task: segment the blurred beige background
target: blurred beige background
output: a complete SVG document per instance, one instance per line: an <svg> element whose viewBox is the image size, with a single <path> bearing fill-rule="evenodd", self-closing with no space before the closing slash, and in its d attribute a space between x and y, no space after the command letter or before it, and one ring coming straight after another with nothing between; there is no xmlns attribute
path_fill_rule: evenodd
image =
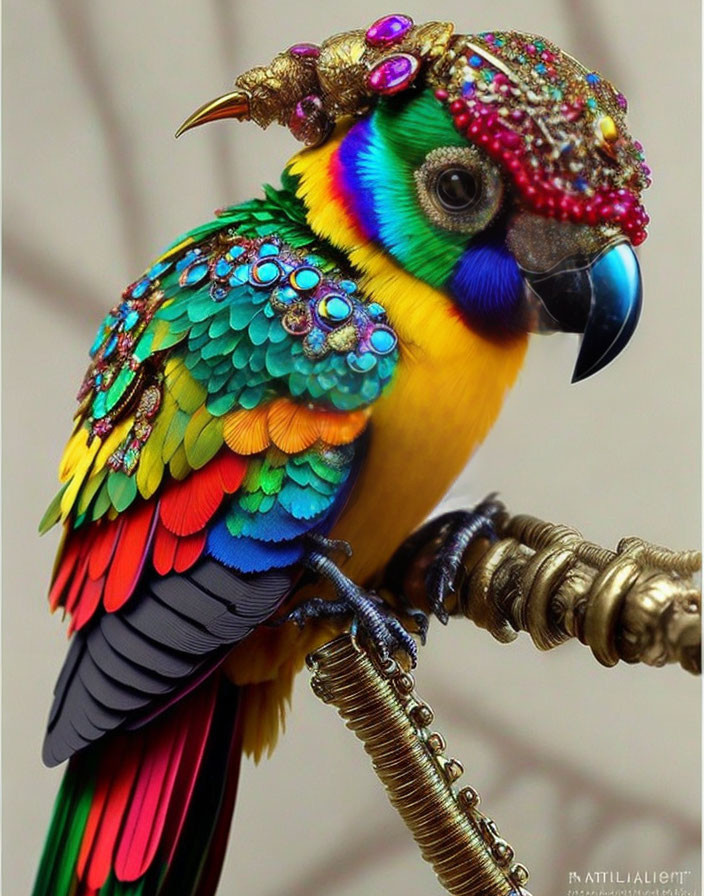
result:
<svg viewBox="0 0 704 896"><path fill-rule="evenodd" d="M174 143L173 130L194 107L226 89L235 75L298 40L318 41L338 31L367 25L390 8L376 0L324 5L307 0L200 0L191 3L137 0L5 0L4 45L3 560L3 895L27 894L61 772L42 768L39 752L50 695L67 644L60 619L48 616L45 595L58 533L39 539L35 527L55 488L56 469L95 326L123 289L170 238L210 217L213 208L255 195L262 180L274 180L296 145L285 132L234 124L210 126ZM570 337L535 338L523 373L494 432L447 499L455 507L499 488L512 511L526 511L575 525L596 541L611 545L624 534L638 534L674 547L695 547L699 541L700 8L696 0L646 4L639 0L504 0L500 3L407 0L404 8L418 20L448 18L463 32L502 27L542 33L615 81L629 97L631 130L643 141L656 182L646 198L653 225L641 255L645 284L643 321L630 347L607 371L575 387L569 384L577 343ZM699 892L699 682L677 669L602 668L577 644L542 656L523 638L507 647L463 622L443 630L435 622L417 674L419 689L436 710L439 725L505 836L531 871L535 896L565 896L569 870L688 869L692 893ZM272 760L245 764L221 894L345 896L382 893L427 896L441 891L386 801L361 749L333 711L314 699L305 674L299 680L288 730Z"/></svg>

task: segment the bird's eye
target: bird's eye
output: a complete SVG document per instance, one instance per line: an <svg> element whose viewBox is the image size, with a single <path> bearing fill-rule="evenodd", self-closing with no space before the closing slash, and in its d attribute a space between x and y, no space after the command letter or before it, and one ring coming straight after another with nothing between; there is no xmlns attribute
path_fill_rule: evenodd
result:
<svg viewBox="0 0 704 896"><path fill-rule="evenodd" d="M421 207L433 224L446 230L471 234L484 229L491 221L500 209L503 197L503 180L496 166L474 146L460 147L440 147L428 153L423 164L415 173L418 197Z"/></svg>
<svg viewBox="0 0 704 896"><path fill-rule="evenodd" d="M471 208L480 197L481 191L480 183L474 173L462 167L452 166L440 172L435 183L435 190L439 204L449 212L462 212Z"/></svg>

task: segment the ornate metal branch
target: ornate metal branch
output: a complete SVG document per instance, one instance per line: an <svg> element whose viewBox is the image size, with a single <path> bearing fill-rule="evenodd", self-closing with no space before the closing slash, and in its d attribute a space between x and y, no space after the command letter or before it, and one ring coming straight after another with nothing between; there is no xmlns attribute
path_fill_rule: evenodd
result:
<svg viewBox="0 0 704 896"><path fill-rule="evenodd" d="M326 644L308 658L313 690L323 701L333 704L364 745L392 803L412 833L424 857L433 867L441 883L449 893L459 896L529 896L522 887L529 877L524 866L513 862L514 850L502 839L494 822L479 811L479 794L471 787L456 788L455 783L464 772L459 760L445 757L445 739L429 727L433 721L433 711L414 692L415 683L412 675L393 660L382 666L346 634Z"/></svg>
<svg viewBox="0 0 704 896"><path fill-rule="evenodd" d="M549 650L575 637L590 648L599 662L610 667L621 661L658 666L676 662L693 674L701 673L701 588L694 580L701 567L701 553L694 551L672 551L633 537L621 539L615 552L585 540L577 530L524 515L506 517L499 528L500 539L491 545L484 539L468 546L454 593L447 601L448 613L467 617L504 643L514 640L520 631L528 632L538 649ZM428 542L414 545L414 556L408 556L402 590L415 603L424 605L425 571L442 539L442 529Z"/></svg>
<svg viewBox="0 0 704 896"><path fill-rule="evenodd" d="M466 549L455 592L446 600L448 613L467 617L505 643L514 640L520 631L528 632L538 648L548 650L574 637L591 648L598 661L610 667L620 660L657 666L675 662L694 674L701 673L700 592L693 579L702 566L699 552L675 552L635 538L624 538L614 552L584 540L579 531L527 516L498 515L499 539L492 545L485 539L476 539ZM321 699L333 705L362 742L389 797L448 893L462 896L520 896L529 874L524 866L513 862L514 853L491 819L479 812L479 795L470 785L458 790L456 782L464 772L459 760L445 757L445 740L431 729L433 711L414 693L415 679L394 660L382 664L347 633L321 647L308 658L313 690ZM396 554L382 579L383 590L399 593L417 607L426 603L425 575L446 534L441 526L421 529Z"/></svg>

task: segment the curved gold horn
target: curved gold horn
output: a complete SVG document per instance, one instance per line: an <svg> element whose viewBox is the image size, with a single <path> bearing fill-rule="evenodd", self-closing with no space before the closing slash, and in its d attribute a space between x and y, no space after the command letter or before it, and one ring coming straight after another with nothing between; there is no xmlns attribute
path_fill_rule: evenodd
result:
<svg viewBox="0 0 704 896"><path fill-rule="evenodd" d="M204 104L189 116L178 129L175 135L177 138L186 131L203 124L226 118L234 118L240 120L248 120L250 116L250 103L248 95L241 90L237 90L219 97Z"/></svg>
<svg viewBox="0 0 704 896"><path fill-rule="evenodd" d="M274 122L289 128L295 137L307 146L317 145L327 139L337 121L344 117L362 114L380 97L407 89L421 75L443 58L453 39L453 25L437 21L415 26L409 16L391 15L378 20L366 30L355 30L332 36L319 44L297 44L278 54L268 65L254 67L236 78L233 92L207 103L195 112L180 126L176 136L193 127L222 118L248 119L265 128Z"/></svg>

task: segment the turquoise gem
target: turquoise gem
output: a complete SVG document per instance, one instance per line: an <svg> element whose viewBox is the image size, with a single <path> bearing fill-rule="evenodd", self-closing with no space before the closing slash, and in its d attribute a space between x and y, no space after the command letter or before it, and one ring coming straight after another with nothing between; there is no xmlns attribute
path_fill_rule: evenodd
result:
<svg viewBox="0 0 704 896"><path fill-rule="evenodd" d="M340 295L331 294L320 300L317 307L317 311L320 317L334 323L339 323L347 319L352 314L352 305L348 299Z"/></svg>
<svg viewBox="0 0 704 896"><path fill-rule="evenodd" d="M289 278L291 285L296 289L300 291L310 291L316 288L322 280L322 276L318 270L311 266L306 266L293 271Z"/></svg>
<svg viewBox="0 0 704 896"><path fill-rule="evenodd" d="M590 98L588 99L587 100L587 105L590 109L595 110L597 107L597 103L595 99L594 98Z"/></svg>
<svg viewBox="0 0 704 896"><path fill-rule="evenodd" d="M347 356L347 364L353 371L361 373L367 372L373 368L376 364L376 359L374 355L370 353L366 353L359 355L351 352Z"/></svg>
<svg viewBox="0 0 704 896"><path fill-rule="evenodd" d="M357 289L357 285L354 281L348 280L341 280L338 285L345 292L349 294L353 294Z"/></svg>
<svg viewBox="0 0 704 896"><path fill-rule="evenodd" d="M190 286L194 285L201 281L208 273L208 263L198 263L189 268L185 276L184 284Z"/></svg>
<svg viewBox="0 0 704 896"><path fill-rule="evenodd" d="M107 358L113 352L117 345L117 336L113 335L108 342L103 352L103 357Z"/></svg>
<svg viewBox="0 0 704 896"><path fill-rule="evenodd" d="M101 326L96 334L94 341L89 351L90 356L94 356L102 344L104 337L104 330L102 326Z"/></svg>
<svg viewBox="0 0 704 896"><path fill-rule="evenodd" d="M371 318L375 319L379 319L385 316L386 312L384 307L378 303L372 302L366 308L367 312Z"/></svg>
<svg viewBox="0 0 704 896"><path fill-rule="evenodd" d="M264 257L269 256L278 255L280 251L278 246L272 243L265 243L260 247L259 252L260 257Z"/></svg>
<svg viewBox="0 0 704 896"><path fill-rule="evenodd" d="M248 265L244 264L237 267L230 278L229 283L233 286L241 285L249 280L250 268Z"/></svg>
<svg viewBox="0 0 704 896"><path fill-rule="evenodd" d="M161 261L163 262L158 262L151 267L147 274L150 281L157 279L162 273L169 269L172 265L172 261Z"/></svg>
<svg viewBox="0 0 704 896"><path fill-rule="evenodd" d="M144 295L151 285L149 279L145 278L141 279L134 288L132 294L134 298L139 298Z"/></svg>
<svg viewBox="0 0 704 896"><path fill-rule="evenodd" d="M242 256L245 251L244 247L238 245L234 245L236 246L231 246L227 253L227 255L230 259L235 260Z"/></svg>
<svg viewBox="0 0 704 896"><path fill-rule="evenodd" d="M219 258L215 266L215 272L216 276L220 278L224 278L228 276L232 269L232 265L227 261L223 258Z"/></svg>
<svg viewBox="0 0 704 896"><path fill-rule="evenodd" d="M98 392L93 403L92 411L94 418L101 418L107 413L106 402L106 392Z"/></svg>
<svg viewBox="0 0 704 896"><path fill-rule="evenodd" d="M195 250L190 250L192 251L187 252L185 256L178 261L176 265L176 271L180 272L190 265L194 261L198 254Z"/></svg>
<svg viewBox="0 0 704 896"><path fill-rule="evenodd" d="M276 293L276 299L281 302L288 304L294 301L297 301L299 297L296 290L289 286L282 286Z"/></svg>
<svg viewBox="0 0 704 896"><path fill-rule="evenodd" d="M281 271L277 263L273 261L264 260L260 260L253 265L249 277L251 283L256 286L271 286L279 280L281 275Z"/></svg>
<svg viewBox="0 0 704 896"><path fill-rule="evenodd" d="M139 320L139 315L137 311L133 310L126 315L124 322L124 330L130 330L137 324Z"/></svg>
<svg viewBox="0 0 704 896"><path fill-rule="evenodd" d="M382 327L376 327L373 331L370 337L370 344L373 350L380 354L387 354L393 350L397 343L397 338L395 333L388 328Z"/></svg>

